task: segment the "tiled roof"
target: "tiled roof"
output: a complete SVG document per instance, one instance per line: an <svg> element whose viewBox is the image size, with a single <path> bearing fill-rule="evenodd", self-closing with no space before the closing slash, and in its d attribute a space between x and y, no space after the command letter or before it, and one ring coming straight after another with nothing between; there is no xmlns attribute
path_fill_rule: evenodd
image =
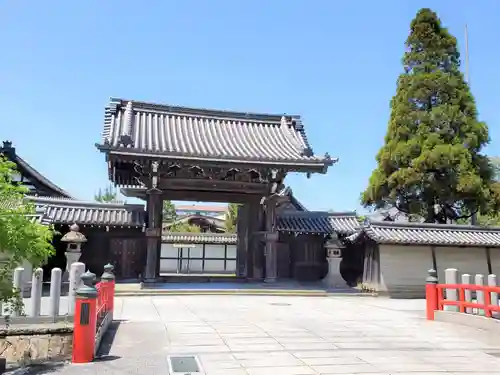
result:
<svg viewBox="0 0 500 375"><path fill-rule="evenodd" d="M37 179L40 183L44 185L55 192L53 193L57 196L70 199L74 199L73 196L52 182L36 170L33 167L20 157L16 155L16 159L15 162L20 166L26 170L32 177Z"/></svg>
<svg viewBox="0 0 500 375"><path fill-rule="evenodd" d="M56 185L44 176L34 168L27 162L19 156L16 153L15 147L12 147L12 143L8 141L3 141L3 144L0 148L0 153L2 153L14 163L18 166L18 169L22 169L34 179L35 179L42 185L53 192L53 195L66 198L73 199L73 197L67 192Z"/></svg>
<svg viewBox="0 0 500 375"><path fill-rule="evenodd" d="M359 232L348 237L347 239L354 242L367 237L378 243L389 244L405 244L447 246L465 246L500 247L500 228L489 228L466 225L442 224L411 223L389 222L371 222Z"/></svg>
<svg viewBox="0 0 500 375"><path fill-rule="evenodd" d="M172 222L167 223L163 223L162 228L167 229L175 225L183 223L188 223L192 221L197 219L205 222L206 224L214 226L221 229L225 229L225 220L215 217L208 216L204 215L198 215L192 214L194 215L188 215L180 218Z"/></svg>
<svg viewBox="0 0 500 375"><path fill-rule="evenodd" d="M283 197L285 196L289 197L290 201L291 204L299 211L308 211L306 207L294 196L292 189L288 186L284 188L279 192L278 191L278 195Z"/></svg>
<svg viewBox="0 0 500 375"><path fill-rule="evenodd" d="M338 213L319 212L315 211L297 212L285 212L277 216L277 230L284 232L293 232L319 234L329 234L335 232L339 234L351 234L355 232L359 229L360 225L357 219L355 212Z"/></svg>
<svg viewBox="0 0 500 375"><path fill-rule="evenodd" d="M48 220L55 224L68 224L93 225L135 227L143 226L145 221L145 214L144 207L140 205L88 202L66 199L61 199L45 197L26 197L33 201L37 209L44 209L44 217Z"/></svg>
<svg viewBox="0 0 500 375"><path fill-rule="evenodd" d="M188 108L139 102L112 98L105 112L105 122L103 134L103 145L96 145L102 150L106 149L121 153L148 153L152 155L169 158L191 157L213 160L233 162L242 161L251 161L258 164L271 164L275 163L297 165L321 168L326 172L326 167L336 162L328 156L322 157L314 156L307 140L300 116L255 114ZM133 143L127 149L120 140L123 135L130 136Z"/></svg>
<svg viewBox="0 0 500 375"><path fill-rule="evenodd" d="M205 233L167 233L162 236L162 241L169 243L190 243L225 244L236 244L237 240L237 234L227 234Z"/></svg>

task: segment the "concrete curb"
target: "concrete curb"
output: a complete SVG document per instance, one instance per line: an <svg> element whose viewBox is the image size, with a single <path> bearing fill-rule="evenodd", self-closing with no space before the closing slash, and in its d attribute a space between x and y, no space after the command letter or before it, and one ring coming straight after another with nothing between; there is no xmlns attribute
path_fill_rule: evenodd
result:
<svg viewBox="0 0 500 375"><path fill-rule="evenodd" d="M344 297L348 296L359 297L372 297L377 295L364 293L350 293L342 292L334 293L323 291L311 291L289 290L270 290L250 289L246 290L242 289L223 289L219 290L209 289L176 289L162 290L154 289L150 290L144 289L143 290L133 291L116 291L114 296L119 297L150 296L169 296L192 295L218 295L267 296L288 296L311 297Z"/></svg>

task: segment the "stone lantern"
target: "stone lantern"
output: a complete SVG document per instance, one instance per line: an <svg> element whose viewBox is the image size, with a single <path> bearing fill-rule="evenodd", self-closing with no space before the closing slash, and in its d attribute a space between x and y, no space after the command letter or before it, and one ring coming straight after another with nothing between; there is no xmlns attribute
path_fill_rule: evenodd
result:
<svg viewBox="0 0 500 375"><path fill-rule="evenodd" d="M335 233L334 233L328 241L326 242L325 247L327 254L328 268L328 272L323 281L328 289L340 288L344 289L349 287L342 277L340 271L340 263L342 259L342 250L344 249L344 245L340 241Z"/></svg>
<svg viewBox="0 0 500 375"><path fill-rule="evenodd" d="M71 269L71 265L76 262L78 262L81 256L81 247L87 240L83 234L79 232L79 226L75 223L70 226L70 231L64 235L61 239L61 241L67 243L67 249L65 254L67 261L66 265L66 269L63 276L63 281L69 280L69 273Z"/></svg>

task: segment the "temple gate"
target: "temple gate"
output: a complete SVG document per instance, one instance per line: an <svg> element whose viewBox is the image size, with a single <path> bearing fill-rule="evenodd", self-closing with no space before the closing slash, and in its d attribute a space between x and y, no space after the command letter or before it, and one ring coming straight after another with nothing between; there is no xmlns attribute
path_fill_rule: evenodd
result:
<svg viewBox="0 0 500 375"><path fill-rule="evenodd" d="M313 173L326 173L328 167L336 161L327 154L323 157L315 156L308 142L300 116L259 114L187 108L119 99L112 99L106 108L102 142L95 146L106 155L110 181L120 188L124 195L145 200L147 208L145 281L155 281L160 274L162 254L162 200L181 200L238 203L242 205L238 215L236 254L236 272L238 276L273 282L277 276L277 263L278 233L276 227L276 207L285 197L278 193L284 188L283 182L288 172Z"/></svg>

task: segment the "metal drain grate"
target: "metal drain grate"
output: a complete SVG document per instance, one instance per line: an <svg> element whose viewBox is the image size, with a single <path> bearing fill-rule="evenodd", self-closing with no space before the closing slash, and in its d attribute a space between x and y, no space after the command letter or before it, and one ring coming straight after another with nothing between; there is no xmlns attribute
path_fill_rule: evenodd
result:
<svg viewBox="0 0 500 375"><path fill-rule="evenodd" d="M196 356L168 356L168 360L169 370L171 375L200 375L205 373L202 370L200 362Z"/></svg>
<svg viewBox="0 0 500 375"><path fill-rule="evenodd" d="M289 303L281 303L277 302L279 303L270 303L270 305L279 306L291 306L291 304Z"/></svg>

